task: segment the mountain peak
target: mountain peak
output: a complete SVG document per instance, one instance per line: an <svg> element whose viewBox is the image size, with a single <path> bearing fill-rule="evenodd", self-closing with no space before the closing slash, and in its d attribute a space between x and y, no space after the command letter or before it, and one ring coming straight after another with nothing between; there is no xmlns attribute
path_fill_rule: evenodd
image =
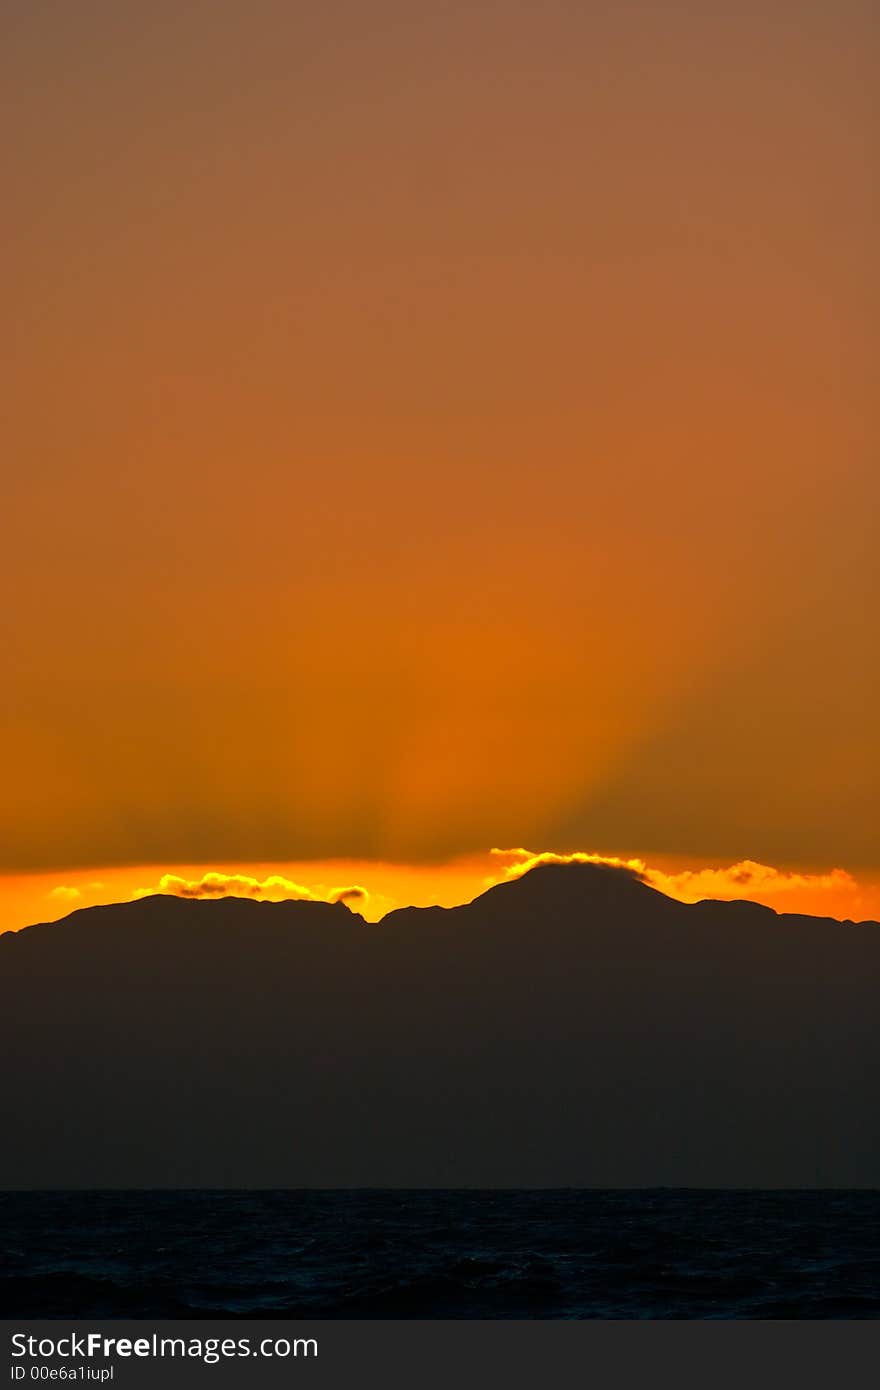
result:
<svg viewBox="0 0 880 1390"><path fill-rule="evenodd" d="M504 893L507 906L507 896L532 904L539 900L549 907L556 906L568 908L595 905L605 908L617 905L641 905L647 907L671 900L645 882L638 872L625 866L579 861L539 863L526 872L494 885L482 897Z"/></svg>

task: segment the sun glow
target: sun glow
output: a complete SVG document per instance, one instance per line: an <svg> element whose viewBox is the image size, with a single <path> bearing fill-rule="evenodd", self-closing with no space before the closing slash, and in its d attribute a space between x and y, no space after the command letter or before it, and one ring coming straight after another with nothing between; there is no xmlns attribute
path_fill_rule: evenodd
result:
<svg viewBox="0 0 880 1390"><path fill-rule="evenodd" d="M688 903L704 898L747 898L783 911L856 920L880 919L880 883L837 868L829 870L781 869L747 860L727 866L683 864L653 856L619 856L581 851L563 853L501 848L439 864L410 865L365 861L322 861L289 865L233 865L221 870L195 865L164 867L146 866L0 878L0 931L16 930L36 922L55 920L79 908L130 900L156 893L213 900L232 895L270 901L303 900L341 902L373 923L398 907L439 905L450 907L469 901L495 883L522 875L541 863L603 863L637 872L650 886Z"/></svg>

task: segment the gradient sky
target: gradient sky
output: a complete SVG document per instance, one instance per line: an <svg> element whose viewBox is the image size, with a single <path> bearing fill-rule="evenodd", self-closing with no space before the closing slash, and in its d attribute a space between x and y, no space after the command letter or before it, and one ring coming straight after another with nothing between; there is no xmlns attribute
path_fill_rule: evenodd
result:
<svg viewBox="0 0 880 1390"><path fill-rule="evenodd" d="M765 4L493 3L292 5L282 1L7 3L0 5L4 220L3 502L0 511L0 868L7 884L85 881L94 869L346 864L439 865L510 844L729 865L741 860L880 878L880 687L877 418L877 10L861 0Z"/></svg>

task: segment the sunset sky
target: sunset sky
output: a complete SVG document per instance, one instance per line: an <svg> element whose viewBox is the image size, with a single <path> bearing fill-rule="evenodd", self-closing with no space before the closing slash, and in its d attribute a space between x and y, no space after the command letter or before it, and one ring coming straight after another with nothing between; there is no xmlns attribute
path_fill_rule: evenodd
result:
<svg viewBox="0 0 880 1390"><path fill-rule="evenodd" d="M781 908L880 917L880 583L877 382L877 8L866 0L757 4L395 3L153 0L149 3L5 4L0 21L4 204L0 685L0 930L211 873L285 881L320 895L365 886L372 916L401 901L460 901L541 851L637 858L678 896L754 895Z"/></svg>

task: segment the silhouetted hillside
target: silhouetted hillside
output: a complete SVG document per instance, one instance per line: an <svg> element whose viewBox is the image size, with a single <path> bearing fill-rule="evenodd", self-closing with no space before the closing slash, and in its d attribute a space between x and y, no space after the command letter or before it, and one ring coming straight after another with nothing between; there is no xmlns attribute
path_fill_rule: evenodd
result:
<svg viewBox="0 0 880 1390"><path fill-rule="evenodd" d="M207 1186L880 1185L880 1039L876 1023L880 961L880 926L778 915L754 904L678 904L623 871L591 865L548 865L492 889L464 908L401 909L372 926L340 904L156 898L92 909L0 938L0 1033L4 1082L0 1186Z"/></svg>

